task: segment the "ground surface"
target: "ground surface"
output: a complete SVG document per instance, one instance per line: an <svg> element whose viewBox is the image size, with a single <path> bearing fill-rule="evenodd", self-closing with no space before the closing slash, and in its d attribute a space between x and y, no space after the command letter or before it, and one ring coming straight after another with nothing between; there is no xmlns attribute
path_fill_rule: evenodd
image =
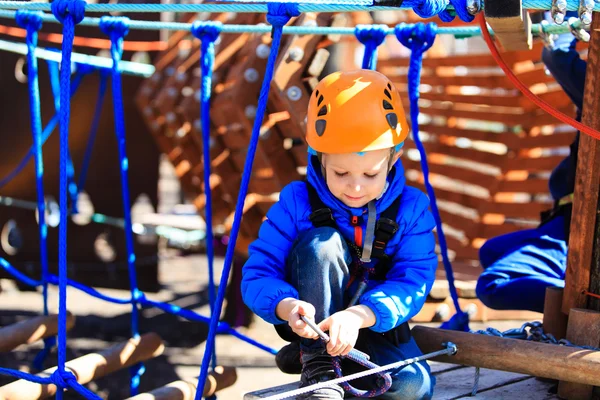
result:
<svg viewBox="0 0 600 400"><path fill-rule="evenodd" d="M146 372L140 385L143 392L179 379L193 379L198 375L208 330L205 324L189 322L154 309L143 310L140 325L142 332L155 331L162 337L166 346L163 355L146 363ZM129 306L109 304L70 288L68 294L68 308L77 318L75 328L68 334L69 359L102 349L128 338L130 326ZM229 335L219 335L216 344L219 364L236 367L238 378L235 384L219 393L219 399L227 400L242 399L245 393L297 381L299 376L285 375L277 369L272 355ZM160 293L148 295L152 299L162 301L172 301L176 304L209 315L206 264L203 256L182 257L170 257L161 263L160 272L164 288ZM22 292L17 290L11 282L3 281L0 296L0 325L4 326L28 316L38 315L41 308L41 294L34 292ZM550 386L517 374L493 376L492 372L483 371L480 386L488 398L509 398L511 394L503 394L502 387L496 384L513 380L524 388L533 389L541 396L528 398L550 398L547 391ZM458 369L444 373L440 366L436 398L458 398L470 391L473 380L473 369ZM128 398L129 376L127 371L122 371L87 385L106 399L115 400ZM285 344L270 325L256 319L250 328L240 328L239 331L274 348L279 348ZM41 345L22 346L10 353L0 355L0 366L5 367L26 369ZM505 321L492 324L502 330L519 326L522 321ZM107 294L123 297L127 297L127 292L106 289ZM47 368L56 364L55 353L47 361ZM56 305L56 289L51 291L51 304ZM11 382L10 378L0 377L0 384ZM217 276L220 276L221 264L217 263ZM75 395L66 395L67 399L81 398ZM479 328L482 324L471 324L472 329ZM450 372L461 376L450 376Z"/></svg>

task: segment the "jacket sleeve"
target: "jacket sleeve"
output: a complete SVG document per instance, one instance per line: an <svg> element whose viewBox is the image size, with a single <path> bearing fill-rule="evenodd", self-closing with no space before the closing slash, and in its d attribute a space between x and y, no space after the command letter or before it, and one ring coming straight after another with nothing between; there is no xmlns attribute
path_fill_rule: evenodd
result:
<svg viewBox="0 0 600 400"><path fill-rule="evenodd" d="M272 206L260 228L258 238L249 246L249 258L243 267L241 291L244 302L253 312L266 321L272 324L280 324L285 322L277 317L275 310L278 303L283 299L289 297L298 298L298 291L286 281L286 261L294 241L298 233L294 217L296 210L293 184L285 187L280 194L280 200Z"/></svg>
<svg viewBox="0 0 600 400"><path fill-rule="evenodd" d="M427 296L433 285L438 262L437 256L435 252L435 238L433 232L436 223L428 209L429 203L428 198L420 191L412 210L401 210L402 214L408 215L406 227L392 257L392 267L387 275L387 279L361 296L360 303L372 309L376 316L376 324L369 329L378 332L384 332L392 329L416 315L424 305Z"/></svg>

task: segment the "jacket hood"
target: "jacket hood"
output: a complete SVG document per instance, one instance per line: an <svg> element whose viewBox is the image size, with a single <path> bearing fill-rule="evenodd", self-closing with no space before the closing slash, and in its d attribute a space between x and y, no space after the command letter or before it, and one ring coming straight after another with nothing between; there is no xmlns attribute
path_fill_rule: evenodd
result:
<svg viewBox="0 0 600 400"><path fill-rule="evenodd" d="M367 211L367 205L359 208L350 207L346 205L332 194L327 185L323 176L318 158L314 155L309 155L309 161L307 169L307 177L308 181L316 190L325 205L332 209L332 211L336 211L352 215L359 216ZM406 183L403 166L399 157L387 177L387 187L381 197L376 200L376 209L378 214L387 209L403 191Z"/></svg>

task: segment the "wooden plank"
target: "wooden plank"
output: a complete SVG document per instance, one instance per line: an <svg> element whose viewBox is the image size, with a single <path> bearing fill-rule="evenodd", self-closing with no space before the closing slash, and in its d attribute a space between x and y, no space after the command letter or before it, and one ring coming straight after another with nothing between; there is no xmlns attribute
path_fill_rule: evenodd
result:
<svg viewBox="0 0 600 400"><path fill-rule="evenodd" d="M475 373L475 368L469 367L444 373L437 376L435 389L433 399L440 400L447 400L459 398L465 396L469 396L473 388ZM512 372L496 371L489 369L480 369L479 386L480 391L490 390L491 389L501 387L528 379L529 376Z"/></svg>
<svg viewBox="0 0 600 400"><path fill-rule="evenodd" d="M481 163L501 167L505 163L507 156L478 150L477 149L451 146L440 143L426 143L426 148L427 154L439 154ZM414 141L406 141L404 148L416 148L416 145Z"/></svg>
<svg viewBox="0 0 600 400"><path fill-rule="evenodd" d="M511 95L507 96L497 95L466 95L442 93L422 92L419 98L432 101L449 102L460 104L474 104L491 106L514 107L520 105L520 96L515 96ZM408 97L408 92L405 90L399 89L401 96Z"/></svg>
<svg viewBox="0 0 600 400"><path fill-rule="evenodd" d="M507 384L502 386L480 391L477 394L476 398L482 400L512 400L520 398L525 399L548 400L560 399L558 396L550 392L555 384L553 381L535 379L535 377L528 377L530 378L516 382ZM472 399L472 397L467 395L460 399Z"/></svg>
<svg viewBox="0 0 600 400"><path fill-rule="evenodd" d="M429 169L430 173L445 176L457 180L463 181L467 183L483 187L488 189L495 184L496 178L495 176L483 173L479 171L464 168L456 166L436 164L429 162ZM402 162L405 169L409 169L421 171L421 167L420 162L404 159Z"/></svg>
<svg viewBox="0 0 600 400"><path fill-rule="evenodd" d="M497 193L503 192L514 193L532 193L530 194L549 193L548 183L548 179L527 179L529 180L515 181L502 181L498 188Z"/></svg>
<svg viewBox="0 0 600 400"><path fill-rule="evenodd" d="M551 171L566 157L562 156L554 156L535 158L521 158L523 157L516 158L507 163L503 171L520 170L525 170L529 172Z"/></svg>
<svg viewBox="0 0 600 400"><path fill-rule="evenodd" d="M593 247L597 238L598 226L597 228L598 190L600 183L600 141L582 133L580 139L577 168L577 178L575 184L571 226L563 302L563 312L568 314L571 308L585 308L587 304L587 298L582 293L587 289L597 290L599 282L596 268L599 264L595 262L594 281L594 288L590 288L590 279ZM600 130L600 99L597 94L600 93L600 77L598 73L600 66L600 16L595 12L591 30L592 34L590 45L586 75L582 123L596 130Z"/></svg>
<svg viewBox="0 0 600 400"><path fill-rule="evenodd" d="M575 131L571 133L555 133L548 135L528 136L520 139L519 144L519 149L544 148L549 148L568 147L573 141L575 135Z"/></svg>
<svg viewBox="0 0 600 400"><path fill-rule="evenodd" d="M420 107L420 113L432 116L442 116L448 118L459 118L484 121L490 121L503 123L509 125L521 125L526 118L523 113L510 113L496 112L489 110L481 111L483 110L461 110L454 108L442 108L434 106L429 107ZM408 101L405 101L405 107L408 107Z"/></svg>
<svg viewBox="0 0 600 400"><path fill-rule="evenodd" d="M471 140L505 144L510 148L518 146L520 138L515 134L508 132L499 133L487 131L483 131L471 129L465 129L428 124L421 124L420 129L424 132L439 136L445 136L461 138L466 138Z"/></svg>
<svg viewBox="0 0 600 400"><path fill-rule="evenodd" d="M434 68L440 66L457 67L455 66L478 67L495 67L498 65L494 58L486 52L482 54L471 54L436 57L424 57L422 66ZM538 60L543 46L542 42L538 42L533 45L533 50L516 51L508 52L503 52L502 57L508 65L529 60ZM409 58L405 57L397 57L393 58L378 60L378 68L382 70L395 67L408 67L409 63Z"/></svg>

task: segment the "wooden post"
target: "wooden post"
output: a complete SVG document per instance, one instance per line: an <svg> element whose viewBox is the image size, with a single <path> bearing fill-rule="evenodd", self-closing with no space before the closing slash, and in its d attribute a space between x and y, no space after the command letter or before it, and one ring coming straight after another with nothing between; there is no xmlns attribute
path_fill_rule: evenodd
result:
<svg viewBox="0 0 600 400"><path fill-rule="evenodd" d="M544 308L543 324L544 332L551 334L558 340L565 338L567 327L567 315L562 312L563 290L562 288L554 287L548 287L546 290Z"/></svg>
<svg viewBox="0 0 600 400"><path fill-rule="evenodd" d="M495 35L499 40L503 48L508 51L517 50L528 50L532 48L531 18L527 10L522 9L522 0L495 0L491 1L487 1L484 9L486 22L492 27Z"/></svg>
<svg viewBox="0 0 600 400"><path fill-rule="evenodd" d="M197 389L197 380L191 381L176 381L147 393L143 393L126 400L193 400ZM236 382L237 376L235 367L229 367L217 366L214 370L209 372L204 390L203 397L207 398L212 396L218 391L231 386Z"/></svg>
<svg viewBox="0 0 600 400"><path fill-rule="evenodd" d="M118 370L129 367L137 363L161 355L164 349L161 338L155 333L147 333L138 338L112 346L98 353L91 353L70 361L66 363L65 367L74 374L80 384L84 384ZM58 387L54 385L42 385L21 379L4 386L0 387L0 398L4 400L34 400L46 398L55 395ZM49 376L57 369L55 367L44 371L38 376Z"/></svg>
<svg viewBox="0 0 600 400"><path fill-rule="evenodd" d="M577 345L599 347L600 343L600 312L582 309L571 309L566 339ZM559 384L558 396L561 398L572 400L588 400L592 398L593 386L583 384L561 381Z"/></svg>
<svg viewBox="0 0 600 400"><path fill-rule="evenodd" d="M7 352L12 350L22 344L30 344L47 337L56 335L58 331L58 315L48 315L46 316L40 316L7 326L0 329L0 352ZM74 325L75 321L75 317L69 312L67 315L67 330L71 329Z"/></svg>
<svg viewBox="0 0 600 400"><path fill-rule="evenodd" d="M431 360L437 361L519 373L547 378L593 385L600 385L600 351L595 351L517 339L510 339L493 336L432 328L421 326L417 326L412 329L412 333L419 347L424 354L440 350L444 343L451 342L457 345L458 352L453 356L445 356L437 357Z"/></svg>
<svg viewBox="0 0 600 400"><path fill-rule="evenodd" d="M600 141L584 134L580 134L576 177L572 215L563 304L562 311L567 314L573 308L586 308L588 299L583 293L586 289L599 294L600 286L600 264L598 252L600 247L597 243L600 238L597 218L598 202L598 193L600 185ZM600 130L600 71L600 13L595 12L591 28L591 38L589 47L583 108L582 123L596 130ZM593 300L594 309L600 310L598 302ZM592 266L592 253L595 253L594 261Z"/></svg>

